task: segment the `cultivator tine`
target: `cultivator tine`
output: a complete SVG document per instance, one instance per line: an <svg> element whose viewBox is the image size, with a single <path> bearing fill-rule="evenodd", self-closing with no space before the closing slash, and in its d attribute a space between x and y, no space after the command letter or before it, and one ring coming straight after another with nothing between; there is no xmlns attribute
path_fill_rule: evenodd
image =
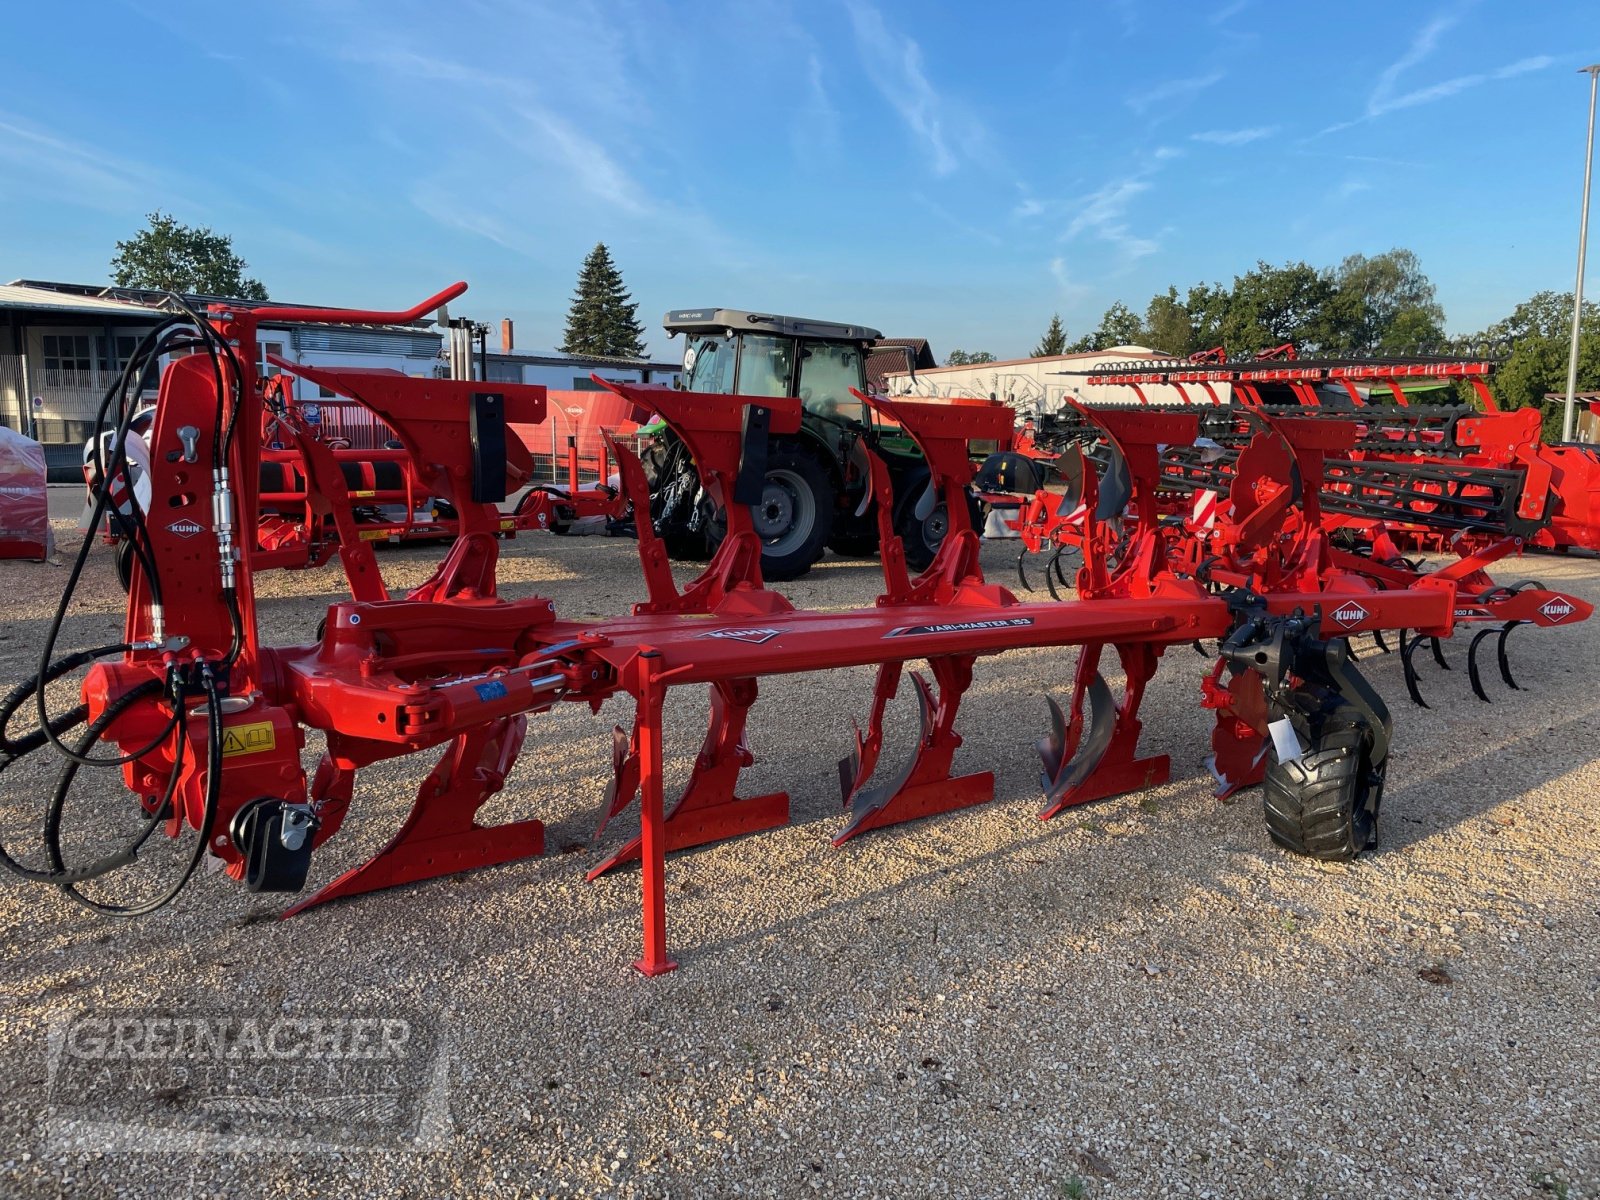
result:
<svg viewBox="0 0 1600 1200"><path fill-rule="evenodd" d="M1453 669L1444 654L1441 639L1435 636L1430 638L1430 646L1433 659L1441 668L1448 671Z"/></svg>
<svg viewBox="0 0 1600 1200"><path fill-rule="evenodd" d="M1372 631L1376 648L1382 653L1386 655L1393 652L1385 640L1382 629L1375 629Z"/></svg>
<svg viewBox="0 0 1600 1200"><path fill-rule="evenodd" d="M1059 602L1062 598L1057 588L1056 580L1057 574L1057 563L1062 552L1062 547L1058 545L1046 565L1045 575L1047 587L1052 598Z"/></svg>
<svg viewBox="0 0 1600 1200"><path fill-rule="evenodd" d="M1512 690L1523 690L1515 681L1511 674L1507 650L1507 642L1510 634L1515 628L1529 622L1518 620L1508 621L1500 630L1497 645L1497 655L1498 667L1503 680Z"/></svg>
<svg viewBox="0 0 1600 1200"><path fill-rule="evenodd" d="M1469 645L1469 680L1474 693L1483 702L1491 702L1490 698L1483 687L1477 661L1478 649L1485 638L1500 631L1496 626L1488 626L1478 631L1473 637Z"/></svg>
<svg viewBox="0 0 1600 1200"><path fill-rule="evenodd" d="M1413 659L1416 651L1426 636L1420 633L1408 640L1401 630L1401 652L1405 683L1409 695L1413 702L1424 709L1430 707L1420 693L1417 674Z"/></svg>
<svg viewBox="0 0 1600 1200"><path fill-rule="evenodd" d="M1017 571L1019 583L1023 590L1030 593L1034 590L1025 572L1025 563L1028 556L1031 551L1024 546L1017 559Z"/></svg>

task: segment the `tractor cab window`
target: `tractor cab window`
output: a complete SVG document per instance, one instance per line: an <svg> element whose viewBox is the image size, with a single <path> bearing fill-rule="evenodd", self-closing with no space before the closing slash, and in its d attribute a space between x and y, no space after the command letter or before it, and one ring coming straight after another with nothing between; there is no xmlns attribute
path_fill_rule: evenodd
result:
<svg viewBox="0 0 1600 1200"><path fill-rule="evenodd" d="M734 373L736 357L736 342L731 337L715 336L701 336L694 339L686 349L684 363L684 378L686 390L693 392L731 394L734 389Z"/></svg>
<svg viewBox="0 0 1600 1200"><path fill-rule="evenodd" d="M789 339L764 335L744 334L741 340L740 359L737 387L740 395L760 397L782 397L791 395L790 386L793 373L794 343Z"/></svg>
<svg viewBox="0 0 1600 1200"><path fill-rule="evenodd" d="M861 405L850 393L851 388L864 389L861 348L852 344L835 342L806 342L801 350L798 393L807 411L830 417L860 412Z"/></svg>

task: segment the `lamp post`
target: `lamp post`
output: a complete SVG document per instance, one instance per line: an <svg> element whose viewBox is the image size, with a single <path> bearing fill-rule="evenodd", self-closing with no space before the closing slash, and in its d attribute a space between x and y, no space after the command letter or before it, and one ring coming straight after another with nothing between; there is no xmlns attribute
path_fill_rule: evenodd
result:
<svg viewBox="0 0 1600 1200"><path fill-rule="evenodd" d="M1597 88L1600 84L1600 63L1582 69L1581 73L1587 73L1591 81L1591 96L1589 110L1586 157L1580 223L1580 234L1574 300L1574 307L1563 425L1563 441L1572 441L1574 437L1576 413L1574 397L1578 362L1586 249L1592 169Z"/></svg>

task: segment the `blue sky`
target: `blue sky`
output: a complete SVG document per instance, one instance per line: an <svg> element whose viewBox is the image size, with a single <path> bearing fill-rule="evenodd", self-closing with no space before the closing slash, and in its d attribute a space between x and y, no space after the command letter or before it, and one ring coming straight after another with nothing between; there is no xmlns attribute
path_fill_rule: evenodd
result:
<svg viewBox="0 0 1600 1200"><path fill-rule="evenodd" d="M1479 328L1537 290L1572 287L1588 87L1578 68L1600 60L1600 2L1286 4L1267 1L933 4L824 0L791 3L328 0L260 4L72 3L6 6L0 49L0 276L101 281L114 245L156 207L226 233L275 296L304 302L402 306L460 277L474 286L454 312L517 319L519 350L553 346L582 256L599 239L612 246L660 357L676 354L657 324L665 308L716 304L851 321L1004 357L1027 353L1056 310L1076 337L1118 298L1139 309L1165 285L1230 279L1260 259L1331 264L1346 254L1410 246L1437 284L1453 333Z"/></svg>

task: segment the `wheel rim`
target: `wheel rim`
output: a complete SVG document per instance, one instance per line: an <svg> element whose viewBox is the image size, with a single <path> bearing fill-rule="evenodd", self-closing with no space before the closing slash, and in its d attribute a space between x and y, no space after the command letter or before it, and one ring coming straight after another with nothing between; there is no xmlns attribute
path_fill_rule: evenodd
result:
<svg viewBox="0 0 1600 1200"><path fill-rule="evenodd" d="M751 506L752 521L767 553L776 556L789 554L804 545L814 527L816 516L816 503L814 495L803 477L791 470L780 469L769 472L765 481L761 503Z"/></svg>

